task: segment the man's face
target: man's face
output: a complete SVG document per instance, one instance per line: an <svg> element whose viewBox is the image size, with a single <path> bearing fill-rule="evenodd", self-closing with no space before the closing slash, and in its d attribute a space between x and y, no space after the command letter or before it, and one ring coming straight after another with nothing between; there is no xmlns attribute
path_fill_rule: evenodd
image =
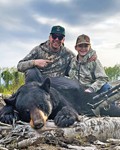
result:
<svg viewBox="0 0 120 150"><path fill-rule="evenodd" d="M84 57L89 51L90 50L90 46L91 45L87 44L83 43L85 44L80 44L76 46L75 47L75 48L80 56Z"/></svg>
<svg viewBox="0 0 120 150"><path fill-rule="evenodd" d="M63 44L65 39L63 35L61 34L52 34L49 36L50 46L50 47L57 51L58 49L59 51L60 46Z"/></svg>

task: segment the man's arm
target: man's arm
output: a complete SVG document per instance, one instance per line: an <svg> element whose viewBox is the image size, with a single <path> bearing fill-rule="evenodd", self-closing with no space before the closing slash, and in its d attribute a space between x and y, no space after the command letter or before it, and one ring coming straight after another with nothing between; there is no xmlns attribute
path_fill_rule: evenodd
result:
<svg viewBox="0 0 120 150"><path fill-rule="evenodd" d="M95 78L95 82L89 87L91 88L95 91L93 92L96 92L101 89L101 88L105 83L109 81L108 78L108 76L106 74L104 69L101 64L99 60L97 60L95 61L96 65L95 68L93 73L94 73Z"/></svg>
<svg viewBox="0 0 120 150"><path fill-rule="evenodd" d="M37 46L33 49L32 49L30 53L21 60L19 61L17 67L18 71L23 72L27 71L26 70L34 67L34 59L36 59L38 55L38 46Z"/></svg>

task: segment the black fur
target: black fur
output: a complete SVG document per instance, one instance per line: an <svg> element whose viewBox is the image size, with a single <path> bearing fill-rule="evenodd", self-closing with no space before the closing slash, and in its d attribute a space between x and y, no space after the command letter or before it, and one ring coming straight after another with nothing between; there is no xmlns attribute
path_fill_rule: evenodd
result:
<svg viewBox="0 0 120 150"><path fill-rule="evenodd" d="M77 82L64 78L56 78L52 80L52 87L50 87L50 79L48 78L43 82L45 83L41 84L37 82L31 82L27 83L18 89L19 90L8 99L5 99L6 105L0 112L1 115L0 120L7 123L12 123L12 119L14 118L14 110L19 113L18 114L18 118L17 116L16 119L21 119L22 121L29 122L30 120L30 111L36 107L43 111L48 117L50 119L54 119L56 125L63 127L72 125L77 119L79 113L80 115L85 104L88 99L88 98L92 100L92 95L90 94L85 94L83 89L82 88ZM50 109L48 103L52 105L52 112L50 112L51 107Z"/></svg>
<svg viewBox="0 0 120 150"><path fill-rule="evenodd" d="M10 97L9 99L5 99L6 106L3 107L0 111L0 121L11 124L14 118L17 120L21 120L26 122L30 122L31 117L30 116L30 112L35 108L37 108L43 112L48 116L48 119L53 119L56 125L62 127L67 127L71 125L76 121L78 120L78 115L83 114L89 114L93 115L92 111L91 110L87 104L87 102L92 103L94 103L93 98L94 95L95 97L95 93L88 93L84 92L84 89L80 86L78 82L62 77L63 78L52 78L51 81L53 83L50 83L50 79L48 78L41 84L37 82L29 82L19 88L17 92ZM106 114L107 115L106 111L102 110L102 114ZM120 113L117 115L120 116Z"/></svg>

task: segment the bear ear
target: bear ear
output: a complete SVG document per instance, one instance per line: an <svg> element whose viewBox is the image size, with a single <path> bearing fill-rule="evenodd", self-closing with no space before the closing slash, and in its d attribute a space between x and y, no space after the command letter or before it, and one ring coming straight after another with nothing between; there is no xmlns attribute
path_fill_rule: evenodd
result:
<svg viewBox="0 0 120 150"><path fill-rule="evenodd" d="M50 89L50 78L46 78L41 86L41 88L45 90L45 91L49 93Z"/></svg>
<svg viewBox="0 0 120 150"><path fill-rule="evenodd" d="M17 97L20 92L19 89L18 91L8 98L5 98L4 101L6 104L6 105L10 105L15 106Z"/></svg>

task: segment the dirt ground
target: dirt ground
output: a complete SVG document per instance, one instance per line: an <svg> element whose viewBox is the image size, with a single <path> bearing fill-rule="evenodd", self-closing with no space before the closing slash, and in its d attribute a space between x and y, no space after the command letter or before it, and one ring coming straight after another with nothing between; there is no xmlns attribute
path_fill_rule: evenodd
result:
<svg viewBox="0 0 120 150"><path fill-rule="evenodd" d="M33 137L29 137L32 136L27 134L31 134L30 133L29 129L27 133L26 134L24 129L22 129L22 134L20 130L19 131L17 134L16 132L12 133L11 137L15 137L15 139L13 140L11 139L10 138L8 142L6 137L11 134L11 129L5 129L6 126L1 126L0 124L0 150L120 150L120 141L118 138L115 142L114 139L110 142L103 142L99 141L94 137L86 137L83 139L82 139L79 137L66 137L62 134L58 128L58 130L57 135L53 136L49 136L45 133L47 136L41 137L38 138L38 139L31 143L30 144L26 143L19 144L21 144L20 146L22 147L15 146L15 148L13 145L15 144L16 145L16 141L24 140L29 139L35 137L35 134ZM4 103L1 97L0 102L0 109L4 104ZM21 145L23 144L23 146L21 146ZM12 145L12 147L10 146L11 145ZM23 132L24 130L24 134ZM6 142L3 142L4 141ZM17 144L18 145L18 142Z"/></svg>

